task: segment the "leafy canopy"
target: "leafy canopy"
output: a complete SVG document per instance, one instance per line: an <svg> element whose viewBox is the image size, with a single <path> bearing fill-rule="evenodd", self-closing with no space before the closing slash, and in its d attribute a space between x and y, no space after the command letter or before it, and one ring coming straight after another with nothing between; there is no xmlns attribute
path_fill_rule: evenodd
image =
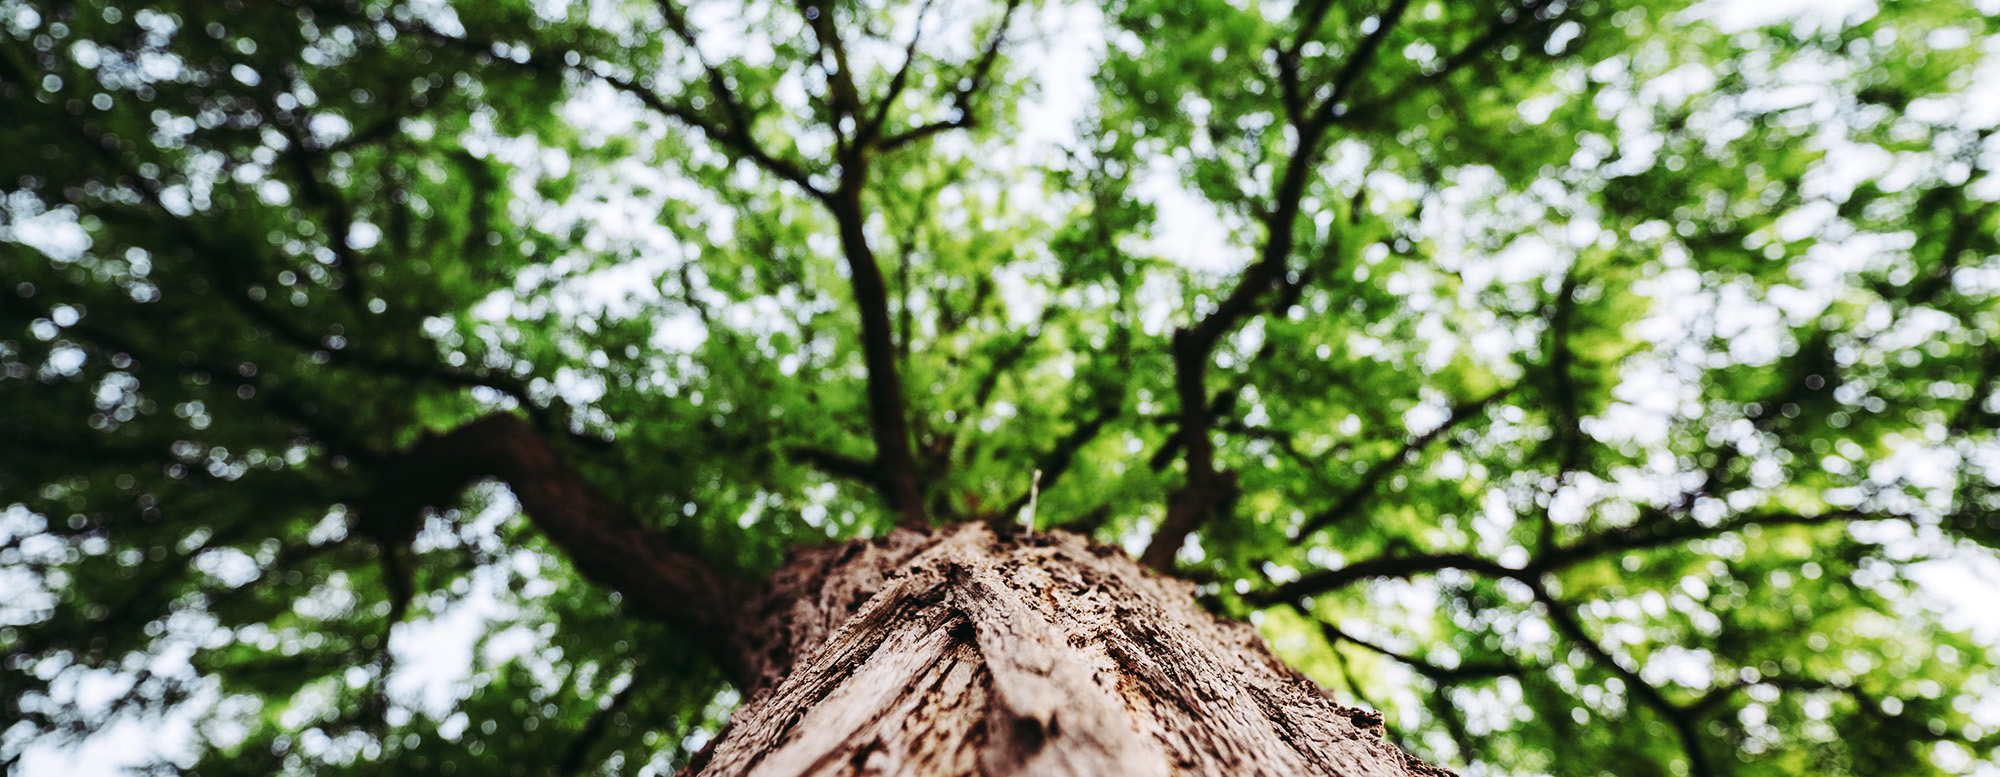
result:
<svg viewBox="0 0 2000 777"><path fill-rule="evenodd" d="M1040 521L1123 543L1199 582L1213 608L1258 622L1280 652L1345 698L1379 706L1416 753L1478 774L1966 774L2000 745L1994 646L1944 627L1915 581L1934 559L1990 564L2000 540L2000 197L1995 3L1806 4L1791 14L1726 3L1477 0L1009 2L591 3L177 0L0 5L0 650L0 763L29 770L160 730L180 739L132 749L161 770L224 773L669 773L705 742L735 699L686 633L628 616L486 484L428 518L410 548L409 611L350 510L421 436L503 410L527 417L594 485L682 547L752 576L801 543L887 531L903 504L879 466L898 446L931 520L1015 520L1041 471ZM866 387L897 374L898 435Z"/></svg>

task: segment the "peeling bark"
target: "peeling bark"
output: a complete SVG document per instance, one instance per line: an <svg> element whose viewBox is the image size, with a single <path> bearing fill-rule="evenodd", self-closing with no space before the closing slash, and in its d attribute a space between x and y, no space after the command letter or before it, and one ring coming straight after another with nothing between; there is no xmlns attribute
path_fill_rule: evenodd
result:
<svg viewBox="0 0 2000 777"><path fill-rule="evenodd" d="M899 530L886 537L802 551L770 578L735 635L752 677L746 702L723 734L684 774L705 776L890 775L1446 775L1387 744L1378 715L1333 703L1315 683L1273 657L1250 626L1217 618L1193 604L1189 583L1148 573L1120 550L1065 532L997 535L984 524L966 524L928 533Z"/></svg>

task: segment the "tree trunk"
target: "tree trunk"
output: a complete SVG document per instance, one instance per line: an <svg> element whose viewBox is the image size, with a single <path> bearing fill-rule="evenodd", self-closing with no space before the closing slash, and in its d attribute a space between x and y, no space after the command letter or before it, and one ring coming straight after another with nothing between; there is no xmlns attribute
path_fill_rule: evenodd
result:
<svg viewBox="0 0 2000 777"><path fill-rule="evenodd" d="M1274 658L1249 626L1215 617L1193 604L1190 584L1145 571L1122 551L1066 532L1019 534L968 523L927 534L911 531L798 552L752 601L735 637L750 670L749 702L683 774L718 777L744 775L1446 775L1385 743L1379 715L1333 703L1316 684Z"/></svg>

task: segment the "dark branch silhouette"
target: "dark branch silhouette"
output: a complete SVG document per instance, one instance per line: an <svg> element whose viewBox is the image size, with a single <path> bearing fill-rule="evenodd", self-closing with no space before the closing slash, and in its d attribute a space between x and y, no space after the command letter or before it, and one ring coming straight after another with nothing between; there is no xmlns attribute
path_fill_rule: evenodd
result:
<svg viewBox="0 0 2000 777"><path fill-rule="evenodd" d="M584 577L619 592L634 610L701 635L726 634L751 584L672 544L608 499L571 467L556 448L517 416L502 413L490 415L442 434L427 436L384 466L372 492L354 502L356 529L391 552L402 553L421 526L422 509L453 504L467 485L491 477L506 484L534 523ZM718 640L710 640L715 657L733 670L741 661Z"/></svg>
<svg viewBox="0 0 2000 777"><path fill-rule="evenodd" d="M1209 428L1207 370L1217 343L1257 309L1259 299L1283 281L1296 238L1294 229L1308 183L1314 178L1325 134L1339 114L1337 107L1349 94L1409 5L1409 0L1396 0L1375 19L1376 25L1335 76L1330 96L1296 128L1298 137L1264 220L1265 239L1258 258L1242 273L1233 289L1217 306L1194 325L1174 331L1171 347L1175 371L1175 393L1181 409L1181 438L1186 466L1186 482L1170 494L1166 515L1140 559L1154 569L1168 570L1187 537L1238 497L1235 476L1218 471L1214 459L1214 442Z"/></svg>

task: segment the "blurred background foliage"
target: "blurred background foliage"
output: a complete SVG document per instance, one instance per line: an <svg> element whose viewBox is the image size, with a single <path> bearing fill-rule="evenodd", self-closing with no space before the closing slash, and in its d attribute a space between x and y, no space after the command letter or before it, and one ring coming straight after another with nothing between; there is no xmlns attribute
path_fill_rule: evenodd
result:
<svg viewBox="0 0 2000 777"><path fill-rule="evenodd" d="M1277 275L1204 358L1215 466L1237 489L1175 559L1215 610L1258 622L1277 650L1346 700L1382 708L1405 747L1468 774L1997 774L1996 626L1975 636L1930 594L1980 583L2000 545L2000 177L2000 7L1989 0L1791 4L1478 0L797 3L160 0L152 3L0 1L0 761L19 774L128 765L163 774L664 774L686 763L738 701L685 633L622 615L617 598L584 583L490 483L428 519L414 546L417 599L395 625L375 546L351 530L347 508L418 435L508 409L556 440L595 485L681 544L747 575L772 569L792 545L886 532L895 519L857 464L872 458L860 335L834 220L809 188L832 189L855 129L835 108L844 80L879 100L863 198L866 236L885 273L923 495L935 520L1014 519L1042 469L1040 520L1141 550L1186 474L1172 332L1209 317L1278 239ZM827 19L844 32L838 61L810 31Z"/></svg>

